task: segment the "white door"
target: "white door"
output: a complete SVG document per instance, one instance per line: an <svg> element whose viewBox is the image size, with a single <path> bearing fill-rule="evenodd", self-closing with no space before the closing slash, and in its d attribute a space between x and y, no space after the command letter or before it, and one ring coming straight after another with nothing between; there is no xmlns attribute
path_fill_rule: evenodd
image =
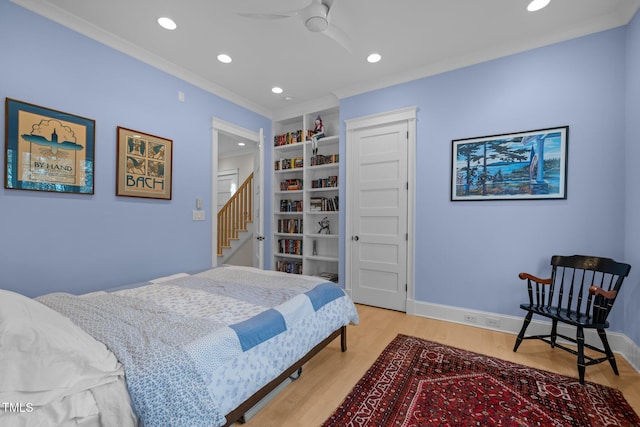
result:
<svg viewBox="0 0 640 427"><path fill-rule="evenodd" d="M264 217L262 213L264 210L264 201L262 189L263 182L262 182L264 158L264 138L262 127L259 132L259 141L257 147L257 151L254 157L254 185L253 189L254 197L254 210L253 214L254 220L254 260L253 267L264 269L263 253L264 247Z"/></svg>
<svg viewBox="0 0 640 427"><path fill-rule="evenodd" d="M409 284L409 198L409 123L405 120L389 123L385 122L356 129L349 133L347 143L350 149L348 162L349 174L348 185L350 189L347 239L350 255L349 269L352 297L354 302L407 312L407 299Z"/></svg>

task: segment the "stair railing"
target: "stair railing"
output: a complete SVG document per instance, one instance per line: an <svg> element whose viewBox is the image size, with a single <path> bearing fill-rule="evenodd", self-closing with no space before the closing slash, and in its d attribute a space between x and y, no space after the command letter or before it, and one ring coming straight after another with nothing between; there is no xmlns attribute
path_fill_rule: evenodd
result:
<svg viewBox="0 0 640 427"><path fill-rule="evenodd" d="M224 247L230 247L230 240L238 238L239 231L247 231L247 223L253 221L253 173L251 173L234 194L220 210L217 215L217 255L222 256Z"/></svg>

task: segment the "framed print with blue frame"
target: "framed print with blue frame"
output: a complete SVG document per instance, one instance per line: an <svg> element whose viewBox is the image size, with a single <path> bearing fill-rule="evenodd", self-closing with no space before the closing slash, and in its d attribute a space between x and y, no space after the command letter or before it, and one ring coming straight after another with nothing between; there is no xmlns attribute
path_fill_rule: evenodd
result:
<svg viewBox="0 0 640 427"><path fill-rule="evenodd" d="M90 119L27 103L6 97L5 138L6 151L5 162L5 188L27 190L69 193L94 194L95 144L95 121Z"/></svg>
<svg viewBox="0 0 640 427"><path fill-rule="evenodd" d="M567 178L568 126L506 134L456 140L452 140L451 191L451 201L509 200L567 199Z"/></svg>

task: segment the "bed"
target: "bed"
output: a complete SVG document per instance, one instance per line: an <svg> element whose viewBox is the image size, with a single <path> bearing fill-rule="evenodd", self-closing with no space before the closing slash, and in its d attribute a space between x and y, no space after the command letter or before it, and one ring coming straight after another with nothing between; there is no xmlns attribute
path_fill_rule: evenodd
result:
<svg viewBox="0 0 640 427"><path fill-rule="evenodd" d="M244 413L331 341L341 336L342 351L346 351L346 325L358 323L358 314L353 303L340 287L321 278L229 266L216 268L196 274L179 274L152 281L79 296L63 293L54 293L31 299L9 291L0 291L0 402L11 406L0 411L0 425L158 426L162 425L227 426L241 419Z"/></svg>

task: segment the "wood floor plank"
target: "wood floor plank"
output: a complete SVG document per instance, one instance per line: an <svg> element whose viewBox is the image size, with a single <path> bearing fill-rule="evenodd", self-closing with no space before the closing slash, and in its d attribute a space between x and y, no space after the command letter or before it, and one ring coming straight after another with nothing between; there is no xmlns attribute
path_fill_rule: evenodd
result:
<svg viewBox="0 0 640 427"><path fill-rule="evenodd" d="M524 341L516 354L512 350L515 339L514 335L470 326L412 316L399 312L361 305L357 305L361 324L348 327L348 352L340 352L340 343L338 338L304 366L302 376L288 386L266 406L244 425L251 427L307 427L318 426L330 416L391 340L398 334L406 334L533 367L577 378L576 357L559 349L552 349L546 344L537 340ZM620 389L635 412L640 414L640 375L622 356L616 357L620 375L616 377L607 363L587 367L585 380Z"/></svg>

